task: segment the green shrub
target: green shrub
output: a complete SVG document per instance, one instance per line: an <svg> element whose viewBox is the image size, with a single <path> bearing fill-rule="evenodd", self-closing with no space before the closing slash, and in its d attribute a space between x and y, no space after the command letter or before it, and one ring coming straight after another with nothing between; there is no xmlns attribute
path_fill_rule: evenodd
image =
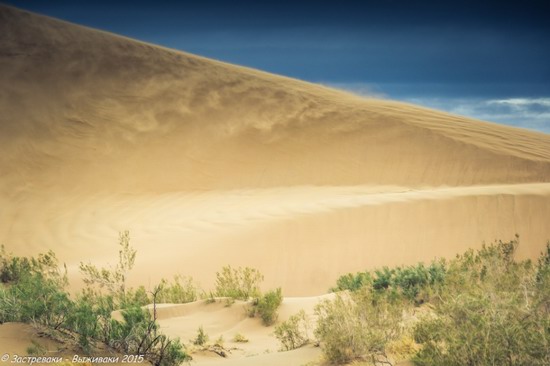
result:
<svg viewBox="0 0 550 366"><path fill-rule="evenodd" d="M26 351L28 355L33 356L45 356L48 352L47 348L45 347L41 344L34 340L31 340L31 345L27 347Z"/></svg>
<svg viewBox="0 0 550 366"><path fill-rule="evenodd" d="M233 341L239 343L248 343L249 341L250 340L243 335L239 333L238 333L233 337Z"/></svg>
<svg viewBox="0 0 550 366"><path fill-rule="evenodd" d="M309 343L309 320L304 310L302 310L296 314L291 316L288 320L276 326L274 334L281 344L281 348L286 351L296 349Z"/></svg>
<svg viewBox="0 0 550 366"><path fill-rule="evenodd" d="M120 235L119 265L114 270L98 269L90 264L80 266L86 277L88 286L74 301L65 290L67 283L66 269L61 272L56 257L52 252L41 254L36 258L20 258L9 255L2 249L0 256L0 322L13 321L39 324L46 327L48 333L54 335L63 334L63 339L74 339L85 352L90 353L95 350L98 342L102 342L120 352L131 354L139 354L156 366L174 366L190 359L179 340L172 340L158 332L158 324L148 311L139 306L149 299L143 286L135 291L126 288L126 275L133 265L136 251L129 246L129 235L127 232ZM123 321L119 322L111 318L113 310L125 308L122 312ZM35 352L40 351L36 347L28 350ZM106 288L108 293L102 293L100 288ZM154 291L153 298L155 298L158 290Z"/></svg>
<svg viewBox="0 0 550 366"><path fill-rule="evenodd" d="M119 234L119 261L115 268L99 268L89 263L80 263L80 270L84 278L85 284L92 287L97 287L101 289L105 288L118 302L121 308L134 305L126 298L127 292L127 287L126 283L128 274L134 265L136 256L136 250L130 246L130 236L128 230Z"/></svg>
<svg viewBox="0 0 550 366"><path fill-rule="evenodd" d="M368 272L358 272L354 275L351 273L342 276L337 280L336 287L332 288L328 291L333 292L343 291L347 290L352 291L356 291L365 286L372 286L372 282L373 282L371 274Z"/></svg>
<svg viewBox="0 0 550 366"><path fill-rule="evenodd" d="M260 289L259 287L264 278L258 270L249 267L233 269L230 265L223 267L221 272L216 272L216 286L215 295L219 297L229 297L235 299L247 300L254 297L259 297L260 293Z"/></svg>
<svg viewBox="0 0 550 366"><path fill-rule="evenodd" d="M208 342L209 338L208 334L205 332L202 326L200 326L197 331L197 335L193 341L193 344L200 346L202 346L206 344Z"/></svg>
<svg viewBox="0 0 550 366"><path fill-rule="evenodd" d="M256 312L261 318L264 325L268 326L273 324L277 321L278 315L277 311L282 303L283 299L281 287L276 289L268 292L259 298L256 307Z"/></svg>
<svg viewBox="0 0 550 366"><path fill-rule="evenodd" d="M161 290L158 295L157 300L160 303L169 303L182 304L196 301L200 290L191 277L184 277L179 275L175 275L172 283L170 283L164 279L161 280Z"/></svg>
<svg viewBox="0 0 550 366"><path fill-rule="evenodd" d="M57 329L62 325L68 313L70 313L72 303L64 289L67 285L66 268L63 273L59 268L57 260L53 252L41 254L36 258L23 258L10 256L2 249L1 261L4 285L0 285L0 323L9 321L22 322L34 322Z"/></svg>
<svg viewBox="0 0 550 366"><path fill-rule="evenodd" d="M545 281L545 268L548 264L544 252L536 267L529 261L518 262L513 259L518 243L517 239L506 243L500 242L487 246L477 251L470 250L449 262L445 287L440 299L435 305L433 313L421 319L414 329L414 338L422 347L413 360L420 365L550 365L550 307L548 307L547 286L538 286L538 281Z"/></svg>
<svg viewBox="0 0 550 366"><path fill-rule="evenodd" d="M358 360L366 360L376 364L378 362L387 362L386 347L388 343L397 339L401 331L400 324L402 316L402 305L385 295L376 294L371 290L365 288L357 292L339 294L332 300L325 300L318 305L315 310L318 317L318 325L314 333L320 341L324 355L330 362L340 364Z"/></svg>
<svg viewBox="0 0 550 366"><path fill-rule="evenodd" d="M125 306L134 306L132 305L144 306L152 303L153 301L150 295L147 291L144 286L140 286L136 289L131 288L127 290L126 297L126 302Z"/></svg>

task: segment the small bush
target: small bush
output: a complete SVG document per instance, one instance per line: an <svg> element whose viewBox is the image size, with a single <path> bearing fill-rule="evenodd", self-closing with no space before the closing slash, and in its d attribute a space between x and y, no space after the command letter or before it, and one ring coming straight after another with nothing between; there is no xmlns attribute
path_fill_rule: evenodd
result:
<svg viewBox="0 0 550 366"><path fill-rule="evenodd" d="M14 257L8 254L2 249L0 256L1 270L5 284L0 286L0 323L12 321L19 322L34 322L56 329L62 326L73 304L65 290L67 283L66 271L61 271L54 253L41 254L37 257L26 258Z"/></svg>
<svg viewBox="0 0 550 366"><path fill-rule="evenodd" d="M260 290L259 286L264 278L258 270L248 267L235 269L230 266L222 267L222 271L216 273L216 286L215 295L219 297L229 297L234 299L247 300L251 298L260 296Z"/></svg>
<svg viewBox="0 0 550 366"><path fill-rule="evenodd" d="M291 316L288 320L276 326L275 331L275 335L281 344L281 348L286 351L296 349L309 343L309 320L304 310L302 310L296 314Z"/></svg>
<svg viewBox="0 0 550 366"><path fill-rule="evenodd" d="M224 343L225 341L223 335L220 335L216 340L214 343L214 347L224 348Z"/></svg>
<svg viewBox="0 0 550 366"><path fill-rule="evenodd" d="M208 342L209 338L208 334L205 332L202 326L201 326L198 328L197 335L193 341L194 346L195 345L202 346L206 344Z"/></svg>
<svg viewBox="0 0 550 366"><path fill-rule="evenodd" d="M167 303L182 304L196 301L200 290L198 286L191 277L185 277L178 275L176 275L171 283L164 279L161 280L161 289L156 300L160 303Z"/></svg>
<svg viewBox="0 0 550 366"><path fill-rule="evenodd" d="M36 341L35 340L31 340L31 345L27 347L26 351L28 355L33 356L42 356L46 355L48 351L47 348L42 345Z"/></svg>
<svg viewBox="0 0 550 366"><path fill-rule="evenodd" d="M402 305L385 296L378 295L369 289L364 289L358 292L349 294L339 294L332 300L325 300L316 307L316 313L318 317L318 326L314 333L321 342L324 355L330 362L340 364L358 360L367 360L373 363L387 362L386 345L390 342L396 340L399 336L401 329L399 325L402 317Z"/></svg>
<svg viewBox="0 0 550 366"><path fill-rule="evenodd" d="M128 289L126 296L126 306L134 306L132 305L144 306L152 303L153 301L144 286L140 286L136 289Z"/></svg>
<svg viewBox="0 0 550 366"><path fill-rule="evenodd" d="M248 343L249 341L250 340L243 335L239 333L238 333L233 337L233 341L239 343Z"/></svg>
<svg viewBox="0 0 550 366"><path fill-rule="evenodd" d="M276 290L268 292L259 298L256 308L256 312L261 318L264 325L268 326L273 324L277 321L278 317L277 311L283 300L282 292L281 288L277 288Z"/></svg>
<svg viewBox="0 0 550 366"><path fill-rule="evenodd" d="M354 275L351 273L341 276L337 281L336 287L331 288L329 292L335 292L348 290L351 291L356 291L365 286L372 286L372 282L373 280L371 274L368 272L359 272Z"/></svg>
<svg viewBox="0 0 550 366"><path fill-rule="evenodd" d="M85 284L91 287L96 287L100 289L106 288L110 294L112 294L119 304L119 308L123 308L134 305L126 298L127 292L127 278L128 274L134 265L136 256L136 250L130 246L130 236L128 230L119 234L119 261L115 268L99 268L89 263L80 262L80 270L84 278Z"/></svg>

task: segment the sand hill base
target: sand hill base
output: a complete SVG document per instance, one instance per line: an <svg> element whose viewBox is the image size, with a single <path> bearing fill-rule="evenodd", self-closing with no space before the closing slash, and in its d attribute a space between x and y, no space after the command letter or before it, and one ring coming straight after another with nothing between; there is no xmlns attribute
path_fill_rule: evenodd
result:
<svg viewBox="0 0 550 366"><path fill-rule="evenodd" d="M550 237L550 135L475 120L392 101L363 98L321 86L227 64L0 6L0 242L17 255L33 255L52 249L68 267L75 292L79 287L78 264L86 260L98 265L116 262L118 231L129 230L139 257L129 282L151 287L161 279L175 274L192 275L206 289L212 288L215 272L225 265L255 267L265 275L265 288L281 286L286 296L318 296L324 294L340 274L379 266L407 264L449 256L497 239L508 240L520 234L519 256L536 257ZM292 364L291 360L317 359L320 350L307 347L289 355L273 353L278 348L269 328L263 328L258 321L243 319L237 308L204 311L200 304L177 306L160 323L167 333L187 339L199 323L224 336L237 330L254 339L241 355L259 357L250 364ZM303 300L286 299L284 307ZM300 306L312 308L309 297ZM198 358L206 364L214 361L206 357Z"/></svg>

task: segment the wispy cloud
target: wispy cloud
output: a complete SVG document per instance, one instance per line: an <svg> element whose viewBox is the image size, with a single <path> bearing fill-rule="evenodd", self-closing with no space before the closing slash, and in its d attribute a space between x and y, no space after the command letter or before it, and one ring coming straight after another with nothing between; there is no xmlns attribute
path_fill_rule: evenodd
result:
<svg viewBox="0 0 550 366"><path fill-rule="evenodd" d="M451 94L443 97L434 97L423 95L420 86L405 85L408 95L395 96L391 93L384 93L388 86L366 83L323 83L328 86L348 91L361 96L400 100L415 104L456 114L493 122L550 133L550 97L520 98L463 97ZM423 96L415 97L410 97L416 91Z"/></svg>
<svg viewBox="0 0 550 366"><path fill-rule="evenodd" d="M366 83L362 82L352 83L347 82L343 83L333 82L320 82L320 84L332 88L346 91L360 96L372 98L387 99L390 97L385 93L382 90L379 86L373 83Z"/></svg>
<svg viewBox="0 0 550 366"><path fill-rule="evenodd" d="M497 99L479 99L457 98L409 98L407 101L456 114L472 117L478 119L494 122L550 133L550 98L519 98Z"/></svg>

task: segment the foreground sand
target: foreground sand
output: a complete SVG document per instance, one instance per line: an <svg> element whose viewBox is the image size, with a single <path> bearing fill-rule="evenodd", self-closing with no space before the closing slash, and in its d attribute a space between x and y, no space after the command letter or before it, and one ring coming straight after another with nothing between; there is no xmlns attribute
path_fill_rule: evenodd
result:
<svg viewBox="0 0 550 366"><path fill-rule="evenodd" d="M301 296L303 300L286 299L284 308L294 300L311 307L311 296L323 295L341 273L447 257L496 239L508 240L520 234L519 256L535 258L550 237L550 135L483 122L397 102L363 98L324 87L198 57L0 6L0 242L15 254L32 255L51 249L70 269L74 292L79 288L77 265L84 260L100 265L116 262L118 231L130 230L133 245L138 251L136 267L129 282L151 287L161 279L175 274L192 275L207 290L212 288L215 272L225 265L257 267L266 277L265 288L281 286L286 296ZM206 312L198 304L174 307L161 324L168 333L188 339L200 323L209 326L214 334L229 335L238 328L256 338L240 355L261 357L261 364L297 364L319 357L319 349L309 347L290 354L275 353L276 341L257 320L243 319L237 307ZM207 364L220 361L204 355L199 361Z"/></svg>

